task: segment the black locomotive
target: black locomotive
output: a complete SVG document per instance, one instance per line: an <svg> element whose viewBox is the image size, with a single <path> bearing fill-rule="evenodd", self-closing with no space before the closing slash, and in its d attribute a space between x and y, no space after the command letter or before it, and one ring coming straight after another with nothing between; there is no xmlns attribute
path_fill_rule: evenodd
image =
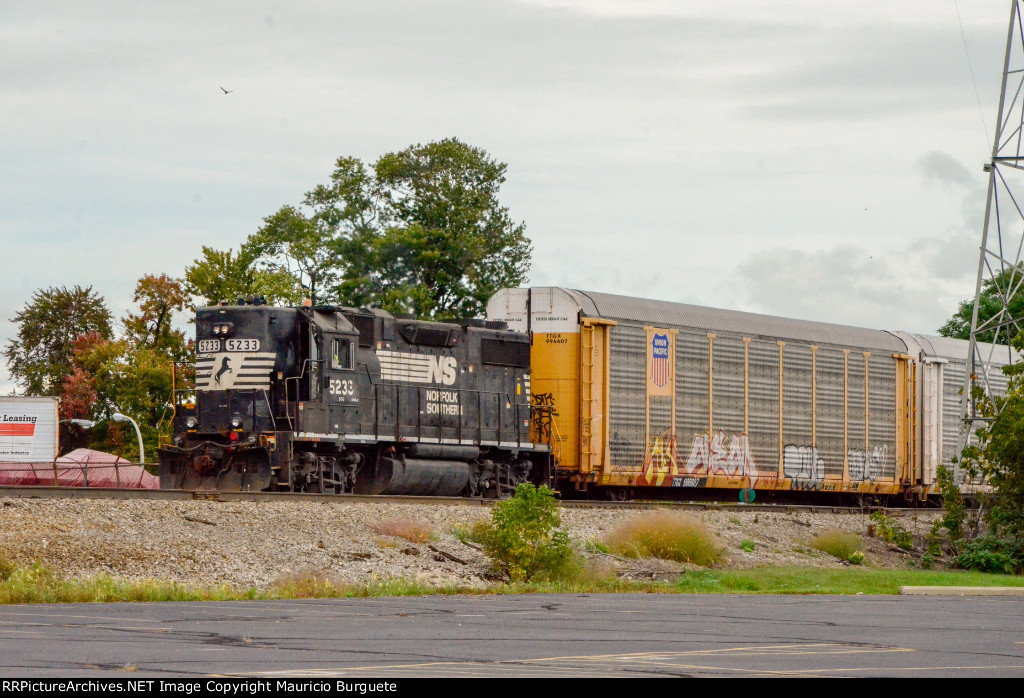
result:
<svg viewBox="0 0 1024 698"><path fill-rule="evenodd" d="M547 484L551 473L549 447L531 442L530 371L530 337L508 330L505 323L479 320L448 324L399 318L380 310L326 307L271 307L256 303L208 307L196 311L195 399L177 399L172 440L159 449L161 488L169 489L435 495L504 497L526 480Z"/></svg>

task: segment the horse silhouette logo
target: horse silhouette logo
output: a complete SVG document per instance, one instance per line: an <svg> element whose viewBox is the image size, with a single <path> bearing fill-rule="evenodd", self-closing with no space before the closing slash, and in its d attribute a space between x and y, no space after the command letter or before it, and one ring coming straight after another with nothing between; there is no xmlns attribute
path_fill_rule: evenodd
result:
<svg viewBox="0 0 1024 698"><path fill-rule="evenodd" d="M215 376L215 381L219 386L221 383L221 376L226 373L232 373L233 371L229 365L230 357L223 357L221 367L217 372Z"/></svg>

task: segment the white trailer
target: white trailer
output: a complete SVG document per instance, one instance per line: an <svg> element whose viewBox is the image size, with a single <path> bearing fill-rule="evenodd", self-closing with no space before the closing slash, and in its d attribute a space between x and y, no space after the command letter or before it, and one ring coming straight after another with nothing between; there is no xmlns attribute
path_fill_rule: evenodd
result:
<svg viewBox="0 0 1024 698"><path fill-rule="evenodd" d="M58 433L59 417L57 397L32 397L2 396L0 400L0 462L51 462L56 458L58 451Z"/></svg>

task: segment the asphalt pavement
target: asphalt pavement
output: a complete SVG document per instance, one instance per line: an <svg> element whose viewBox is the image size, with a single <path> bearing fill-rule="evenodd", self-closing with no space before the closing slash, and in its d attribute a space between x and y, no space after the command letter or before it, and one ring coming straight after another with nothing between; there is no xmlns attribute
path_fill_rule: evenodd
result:
<svg viewBox="0 0 1024 698"><path fill-rule="evenodd" d="M1024 676L1024 597L678 595L611 594L427 597L241 602L23 605L0 607L0 675L5 677L156 678L227 676L258 677L625 677L872 676L905 677Z"/></svg>

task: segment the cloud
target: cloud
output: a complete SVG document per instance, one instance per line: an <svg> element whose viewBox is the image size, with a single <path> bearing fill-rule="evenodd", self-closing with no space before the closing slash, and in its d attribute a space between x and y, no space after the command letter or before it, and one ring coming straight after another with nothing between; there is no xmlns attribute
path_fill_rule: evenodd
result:
<svg viewBox="0 0 1024 698"><path fill-rule="evenodd" d="M760 251L746 258L736 269L738 299L747 309L781 316L881 329L917 331L932 334L950 313L932 289L917 287L900 279L881 254L873 254L858 246L845 244L828 249L807 252L789 247L776 247Z"/></svg>
<svg viewBox="0 0 1024 698"><path fill-rule="evenodd" d="M961 193L959 218L950 220L944 230L936 230L918 240L905 251L908 255L920 257L930 273L943 280L968 279L976 275L976 266L983 222L986 194L985 181L980 177L972 174L961 162L944 152L932 151L920 157L915 164L926 186L939 186L949 194ZM965 285L964 294L969 291Z"/></svg>
<svg viewBox="0 0 1024 698"><path fill-rule="evenodd" d="M962 187L970 191L973 195L978 184L977 179L971 175L965 166L948 154L938 151L932 151L919 158L916 164L922 170L926 180L943 184Z"/></svg>

